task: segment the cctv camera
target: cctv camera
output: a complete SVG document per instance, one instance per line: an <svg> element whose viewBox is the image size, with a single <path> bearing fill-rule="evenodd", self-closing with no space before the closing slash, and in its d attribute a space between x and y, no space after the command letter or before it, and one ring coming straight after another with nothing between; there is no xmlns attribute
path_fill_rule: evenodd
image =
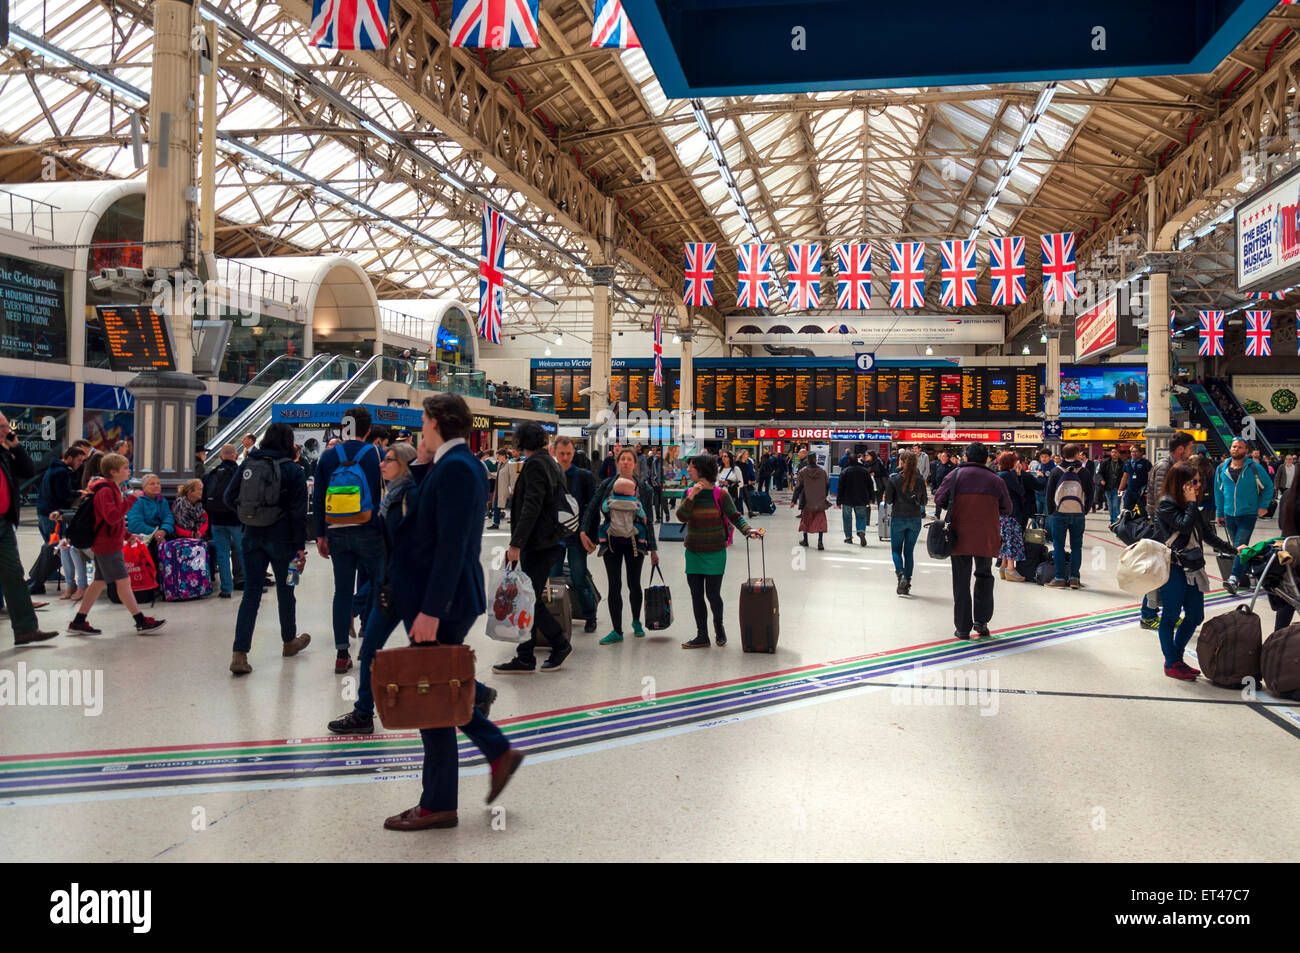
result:
<svg viewBox="0 0 1300 953"><path fill-rule="evenodd" d="M109 279L102 276L95 276L90 279L90 286L96 291L102 292L111 289L113 282Z"/></svg>

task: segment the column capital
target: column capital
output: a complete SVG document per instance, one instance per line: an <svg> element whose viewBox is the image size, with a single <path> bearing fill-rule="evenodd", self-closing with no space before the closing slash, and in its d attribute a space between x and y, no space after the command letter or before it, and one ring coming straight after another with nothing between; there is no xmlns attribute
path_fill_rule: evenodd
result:
<svg viewBox="0 0 1300 953"><path fill-rule="evenodd" d="M1142 256L1142 262L1144 266L1149 267L1152 273L1170 273L1181 263L1181 256L1178 252L1164 251L1162 252L1149 252Z"/></svg>
<svg viewBox="0 0 1300 953"><path fill-rule="evenodd" d="M616 267L607 265L592 265L585 269L588 276L592 281L594 285L612 286Z"/></svg>
<svg viewBox="0 0 1300 953"><path fill-rule="evenodd" d="M678 335L683 343L693 341L693 330L686 328L679 328L674 333Z"/></svg>

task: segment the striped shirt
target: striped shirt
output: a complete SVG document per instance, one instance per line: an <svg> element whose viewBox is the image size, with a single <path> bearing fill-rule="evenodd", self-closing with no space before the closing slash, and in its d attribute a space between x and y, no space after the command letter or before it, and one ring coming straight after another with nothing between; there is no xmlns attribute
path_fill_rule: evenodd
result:
<svg viewBox="0 0 1300 953"><path fill-rule="evenodd" d="M715 488L711 487L695 494L693 498L689 496L684 497L677 508L678 519L688 525L684 545L687 550L695 552L716 552L725 550L727 543L727 532L723 522L724 515L743 533L749 533L750 525L736 509L729 494L725 491L715 492Z"/></svg>

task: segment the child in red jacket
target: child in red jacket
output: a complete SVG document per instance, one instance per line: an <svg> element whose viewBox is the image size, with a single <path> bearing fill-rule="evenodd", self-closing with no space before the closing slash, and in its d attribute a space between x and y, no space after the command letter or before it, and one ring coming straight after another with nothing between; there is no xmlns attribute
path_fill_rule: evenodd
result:
<svg viewBox="0 0 1300 953"><path fill-rule="evenodd" d="M134 617L137 634L154 633L163 627L164 621L145 616L140 610L133 593L123 553L123 546L126 535L126 514L132 504L124 498L120 487L130 476L130 463L124 456L115 453L105 455L100 462L102 477L92 481L86 489L92 494L96 523L96 536L91 548L94 555L94 581L87 589L74 619L67 629L70 633L99 634L103 631L89 625L87 617L91 607L109 583L115 585L122 603Z"/></svg>

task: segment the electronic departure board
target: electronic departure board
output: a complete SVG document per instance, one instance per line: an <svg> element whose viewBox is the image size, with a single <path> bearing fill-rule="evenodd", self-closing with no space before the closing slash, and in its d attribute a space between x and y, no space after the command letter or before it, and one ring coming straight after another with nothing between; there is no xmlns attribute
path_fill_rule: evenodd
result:
<svg viewBox="0 0 1300 953"><path fill-rule="evenodd" d="M945 417L974 422L1007 423L1033 420L1041 408L1041 370L1040 366L941 368L878 367L867 374L839 366L823 368L700 368L695 371L693 406L708 419L764 422L829 422L842 421L939 422ZM616 368L610 374L610 401L626 403L629 410L664 411L680 409L680 371L664 368L665 386L654 387L650 368ZM554 394L558 416L584 419L589 416L590 400L577 392L590 386L590 370L533 368L532 391Z"/></svg>
<svg viewBox="0 0 1300 953"><path fill-rule="evenodd" d="M96 306L97 312L103 324L108 344L110 367L114 372L174 371L176 367L174 350L167 316L146 306L126 305Z"/></svg>

